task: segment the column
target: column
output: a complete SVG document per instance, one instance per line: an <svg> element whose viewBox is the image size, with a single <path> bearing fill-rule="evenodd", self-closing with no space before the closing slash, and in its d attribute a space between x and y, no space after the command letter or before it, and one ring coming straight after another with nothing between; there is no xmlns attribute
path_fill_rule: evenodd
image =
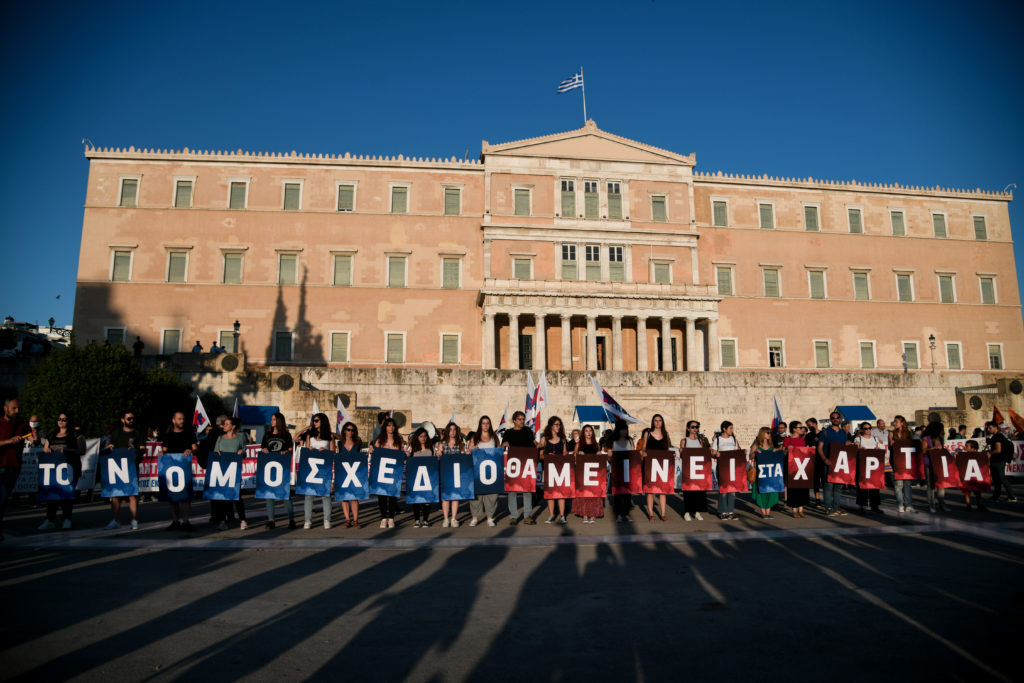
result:
<svg viewBox="0 0 1024 683"><path fill-rule="evenodd" d="M509 369L514 370L519 370L519 342L518 338L519 334L518 313L509 313Z"/></svg>
<svg viewBox="0 0 1024 683"><path fill-rule="evenodd" d="M673 370L671 349L670 326L671 318L664 316L661 319L661 337L662 359L662 367L664 371L669 371Z"/></svg>
<svg viewBox="0 0 1024 683"><path fill-rule="evenodd" d="M485 369L492 369L496 367L495 350L495 315L492 313L485 313L484 318L483 362Z"/></svg>
<svg viewBox="0 0 1024 683"><path fill-rule="evenodd" d="M637 333L637 371L648 371L649 367L648 358L648 346L646 322L646 317L641 316L636 319Z"/></svg>
<svg viewBox="0 0 1024 683"><path fill-rule="evenodd" d="M685 367L687 371L696 371L698 368L696 362L696 349L695 340L696 334L695 319L691 317L685 317L686 351L686 363Z"/></svg>
<svg viewBox="0 0 1024 683"><path fill-rule="evenodd" d="M708 319L707 326L707 333L706 337L707 343L708 367L710 371L719 371L719 361L720 351L717 333L717 319Z"/></svg>
<svg viewBox="0 0 1024 683"><path fill-rule="evenodd" d="M586 342L587 353L586 364L587 371L597 371L596 322L596 315L586 315L586 333L587 337Z"/></svg>
<svg viewBox="0 0 1024 683"><path fill-rule="evenodd" d="M533 360L533 370L542 370L546 369L546 333L545 316L542 312L535 315L535 350Z"/></svg>
<svg viewBox="0 0 1024 683"><path fill-rule="evenodd" d="M571 315L565 314L561 314L561 366L562 370L572 370L571 338Z"/></svg>
<svg viewBox="0 0 1024 683"><path fill-rule="evenodd" d="M622 346L622 317L618 315L612 316L612 369L615 371L620 371L623 369Z"/></svg>

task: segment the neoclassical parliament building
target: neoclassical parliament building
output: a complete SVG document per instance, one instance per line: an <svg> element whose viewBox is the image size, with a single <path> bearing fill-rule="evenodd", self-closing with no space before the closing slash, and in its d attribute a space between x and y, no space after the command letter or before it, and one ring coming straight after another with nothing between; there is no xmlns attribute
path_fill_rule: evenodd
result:
<svg viewBox="0 0 1024 683"><path fill-rule="evenodd" d="M78 275L74 326L78 340L132 344L140 336L148 353L173 354L216 342L257 365L426 368L641 371L765 371L997 373L1024 368L1024 338L1008 211L1011 193L696 171L696 159L602 131L591 121L578 130L499 144L483 143L479 160L315 154L87 148L90 165Z"/></svg>

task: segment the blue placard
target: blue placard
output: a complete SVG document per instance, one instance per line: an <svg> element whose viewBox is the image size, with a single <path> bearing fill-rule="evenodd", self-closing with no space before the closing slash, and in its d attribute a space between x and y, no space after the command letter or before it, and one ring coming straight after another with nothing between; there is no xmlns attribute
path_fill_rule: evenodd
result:
<svg viewBox="0 0 1024 683"><path fill-rule="evenodd" d="M406 502L412 504L439 502L439 467L438 460L432 456L426 456L412 457L407 460L406 471Z"/></svg>
<svg viewBox="0 0 1024 683"><path fill-rule="evenodd" d="M476 496L491 494L505 493L504 474L504 449L500 448L487 448L472 450L474 477L474 489Z"/></svg>
<svg viewBox="0 0 1024 683"><path fill-rule="evenodd" d="M326 497L331 495L334 452L327 450L322 451L305 448L299 448L299 455L300 459L295 489L297 495L306 495Z"/></svg>
<svg viewBox="0 0 1024 683"><path fill-rule="evenodd" d="M54 452L50 453L38 452L38 491L36 499L41 502L69 500L74 499L76 482L74 478L74 471L62 452Z"/></svg>
<svg viewBox="0 0 1024 683"><path fill-rule="evenodd" d="M443 454L440 459L441 483L441 500L471 500L475 497L474 488L474 479L473 456L469 454Z"/></svg>
<svg viewBox="0 0 1024 683"><path fill-rule="evenodd" d="M212 452L209 456L205 476L203 498L207 500L239 500L241 482L242 454L235 452Z"/></svg>
<svg viewBox="0 0 1024 683"><path fill-rule="evenodd" d="M257 463L256 484L254 498L261 499L287 500L290 496L290 476L292 460L292 451L262 453L258 454Z"/></svg>
<svg viewBox="0 0 1024 683"><path fill-rule="evenodd" d="M160 499L172 502L182 502L190 500L193 487L192 476L192 455L165 453L158 459L158 470L159 492Z"/></svg>
<svg viewBox="0 0 1024 683"><path fill-rule="evenodd" d="M136 459L137 453L135 449L123 448L102 453L99 460L101 481L101 496L109 498L115 497L138 496L138 472Z"/></svg>
<svg viewBox="0 0 1024 683"><path fill-rule="evenodd" d="M757 484L759 493L781 493L785 490L783 461L785 455L780 451L773 451L769 452L759 452L756 457L758 472L758 479Z"/></svg>
<svg viewBox="0 0 1024 683"><path fill-rule="evenodd" d="M375 448L371 456L369 484L369 493L373 495L397 497L401 495L401 489L406 457L404 452L393 449Z"/></svg>
<svg viewBox="0 0 1024 683"><path fill-rule="evenodd" d="M369 470L367 454L360 452L353 453L338 453L335 457L335 482L334 501L354 501L365 500L369 498Z"/></svg>

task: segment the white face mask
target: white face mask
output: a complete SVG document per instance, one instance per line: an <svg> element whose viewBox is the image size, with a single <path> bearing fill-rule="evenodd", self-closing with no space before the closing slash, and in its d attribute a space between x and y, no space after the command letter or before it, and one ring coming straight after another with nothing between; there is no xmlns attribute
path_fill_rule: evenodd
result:
<svg viewBox="0 0 1024 683"><path fill-rule="evenodd" d="M29 424L32 429L37 429L39 426L41 424L37 421L31 421Z"/></svg>

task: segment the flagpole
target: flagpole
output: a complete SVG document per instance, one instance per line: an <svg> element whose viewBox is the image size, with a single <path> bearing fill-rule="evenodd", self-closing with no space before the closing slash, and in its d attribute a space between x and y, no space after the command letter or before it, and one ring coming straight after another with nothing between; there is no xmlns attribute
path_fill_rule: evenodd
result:
<svg viewBox="0 0 1024 683"><path fill-rule="evenodd" d="M580 71L583 102L584 123L586 126L587 118L586 108L585 87L585 80L583 77L583 68L581 65Z"/></svg>

